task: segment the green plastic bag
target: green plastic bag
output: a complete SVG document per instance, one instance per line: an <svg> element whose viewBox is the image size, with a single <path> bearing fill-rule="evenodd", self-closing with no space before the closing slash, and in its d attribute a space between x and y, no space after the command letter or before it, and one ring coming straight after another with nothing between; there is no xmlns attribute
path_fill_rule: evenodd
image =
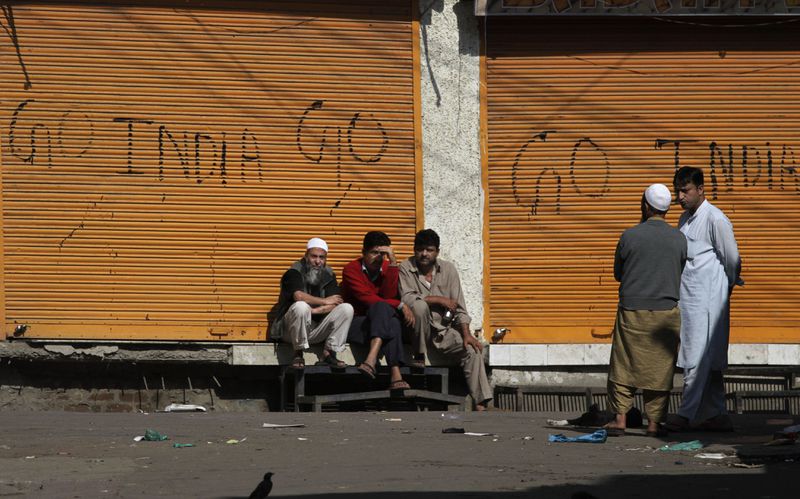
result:
<svg viewBox="0 0 800 499"><path fill-rule="evenodd" d="M692 440L694 441L683 442L661 446L658 450L661 451L695 451L703 448L704 446L701 441L697 440Z"/></svg>
<svg viewBox="0 0 800 499"><path fill-rule="evenodd" d="M168 440L168 437L159 433L159 432L151 429L147 429L144 436L144 441L163 441Z"/></svg>

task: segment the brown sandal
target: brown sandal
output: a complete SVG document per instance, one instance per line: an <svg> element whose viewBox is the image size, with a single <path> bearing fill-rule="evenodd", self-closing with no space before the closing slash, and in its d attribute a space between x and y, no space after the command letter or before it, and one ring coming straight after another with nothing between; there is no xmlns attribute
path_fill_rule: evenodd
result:
<svg viewBox="0 0 800 499"><path fill-rule="evenodd" d="M299 353L296 352L294 358L293 356L292 364L292 368L297 369L303 369L305 368L305 364L303 355L301 352Z"/></svg>
<svg viewBox="0 0 800 499"><path fill-rule="evenodd" d="M410 386L405 380L401 379L400 380L396 380L391 382L389 386L390 391L391 390L399 390L410 389Z"/></svg>
<svg viewBox="0 0 800 499"><path fill-rule="evenodd" d="M372 379L376 379L376 371L375 367L365 362L361 362L357 367L360 372L366 376Z"/></svg>
<svg viewBox="0 0 800 499"><path fill-rule="evenodd" d="M333 369L345 369L348 365L343 361L338 359L335 353L331 351L327 351L327 355L323 354L320 360L315 363L315 365L320 366L327 366Z"/></svg>

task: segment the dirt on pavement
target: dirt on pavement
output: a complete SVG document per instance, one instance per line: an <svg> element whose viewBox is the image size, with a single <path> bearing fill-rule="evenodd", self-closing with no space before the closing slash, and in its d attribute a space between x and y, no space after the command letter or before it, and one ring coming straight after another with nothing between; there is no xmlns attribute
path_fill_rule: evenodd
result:
<svg viewBox="0 0 800 499"><path fill-rule="evenodd" d="M771 499L800 497L798 444L769 448L762 446L780 429L800 421L786 416L734 416L736 433L674 433L666 438L645 437L643 430L631 430L627 436L609 438L605 443L548 443L548 434L582 435L576 430L546 427L546 419L572 417L576 414L418 412L230 413L157 413L145 414L41 412L0 412L0 496L65 498L144 497L247 498L266 471L274 472L272 497L339 498L515 498L568 499L583 491L598 499L625 498L746 498ZM665 444L697 439L707 445L702 451L668 452L655 450ZM165 441L133 441L150 428L170 437ZM304 428L264 429L262 423L303 423ZM466 432L490 433L489 437L441 432L444 428L463 428ZM695 457L699 452L725 454L722 460ZM761 456L743 464L736 453ZM175 448L176 443L195 446Z"/></svg>

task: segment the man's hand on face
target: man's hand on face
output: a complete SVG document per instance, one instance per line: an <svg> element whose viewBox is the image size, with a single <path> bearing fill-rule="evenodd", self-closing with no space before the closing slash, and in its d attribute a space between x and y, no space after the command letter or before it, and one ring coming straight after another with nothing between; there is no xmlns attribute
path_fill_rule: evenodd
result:
<svg viewBox="0 0 800 499"><path fill-rule="evenodd" d="M381 246L376 249L382 253L383 257L388 259L390 265L396 265L397 262L391 246Z"/></svg>
<svg viewBox="0 0 800 499"><path fill-rule="evenodd" d="M343 299L342 299L341 295L333 295L328 297L327 297L322 300L324 305L331 305L335 306L340 304L343 303Z"/></svg>
<svg viewBox="0 0 800 499"><path fill-rule="evenodd" d="M470 333L465 333L467 334L463 334L463 344L465 349L468 349L471 345L477 353L481 353L483 349L483 345Z"/></svg>
<svg viewBox="0 0 800 499"><path fill-rule="evenodd" d="M409 306L403 305L402 309L403 321L406 326L410 327L414 327L415 323L415 317Z"/></svg>

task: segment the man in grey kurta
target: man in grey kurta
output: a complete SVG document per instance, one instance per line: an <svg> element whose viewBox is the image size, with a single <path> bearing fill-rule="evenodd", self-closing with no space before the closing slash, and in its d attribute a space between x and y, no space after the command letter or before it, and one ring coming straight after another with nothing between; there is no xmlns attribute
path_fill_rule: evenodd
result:
<svg viewBox="0 0 800 499"><path fill-rule="evenodd" d="M453 264L438 258L440 239L434 230L426 229L416 233L414 244L414 254L399 265L401 301L411 309L415 317L412 344L415 361L423 364L429 343L442 354L459 358L476 410L485 410L493 395L488 380L482 354L483 346L472 334L469 327L471 319L467 312L458 272Z"/></svg>
<svg viewBox="0 0 800 499"><path fill-rule="evenodd" d="M680 325L680 312L678 307L681 273L687 260L687 241L678 230L666 223L664 217L670 206L672 197L668 188L662 184L652 184L645 192L641 201L642 222L626 230L620 238L615 252L614 275L619 283L619 303L613 336L608 381L609 407L616 416L615 421L606 426L609 433L622 434L626 426L626 413L631 409L636 388L642 388L648 422L648 435L658 436L672 387L674 367L677 354Z"/></svg>
<svg viewBox="0 0 800 499"><path fill-rule="evenodd" d="M735 284L740 284L741 261L732 225L728 218L705 198L703 173L699 168L683 167L675 173L674 184L678 201L685 210L679 221L679 228L688 240L688 260L682 276L680 304L682 322L678 366L684 369L684 386L681 405L675 418L670 418L669 425L673 430L694 427L707 430L731 431L732 425L725 406L725 392L722 372L727 366L727 355L729 336L730 297Z"/></svg>

